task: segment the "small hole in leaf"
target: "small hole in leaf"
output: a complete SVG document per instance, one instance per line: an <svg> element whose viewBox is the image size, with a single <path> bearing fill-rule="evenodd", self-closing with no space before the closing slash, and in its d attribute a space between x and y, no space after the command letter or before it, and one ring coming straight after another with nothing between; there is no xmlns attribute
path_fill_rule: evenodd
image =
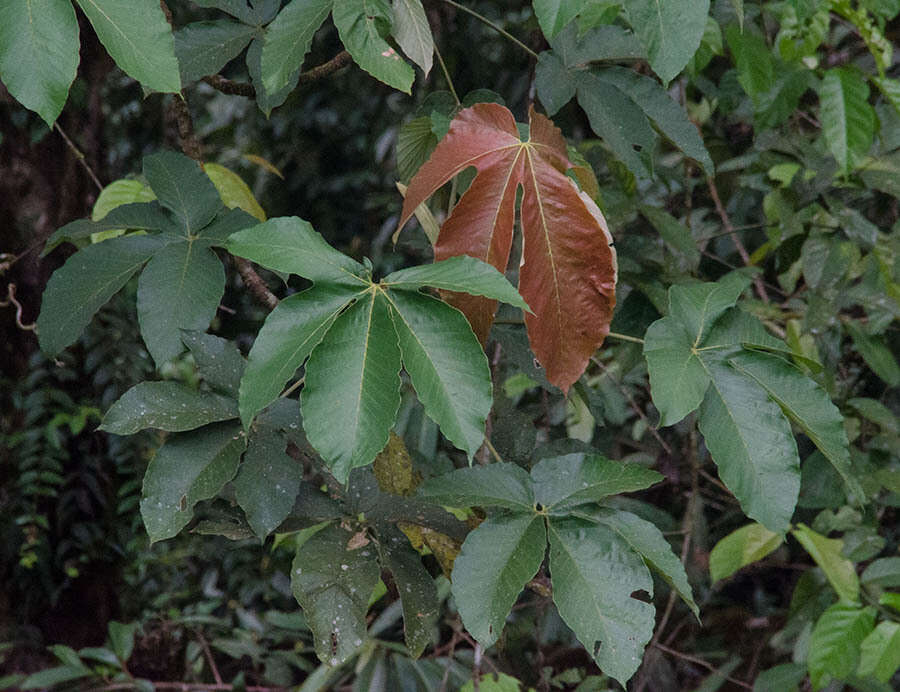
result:
<svg viewBox="0 0 900 692"><path fill-rule="evenodd" d="M600 640L596 640L592 648L592 654L594 657L598 656L600 650L602 645L602 643Z"/></svg>
<svg viewBox="0 0 900 692"><path fill-rule="evenodd" d="M640 589L632 592L630 596L635 599L644 602L648 603L652 603L652 599L647 591L642 589Z"/></svg>
<svg viewBox="0 0 900 692"><path fill-rule="evenodd" d="M634 151L639 152L643 151L642 150L642 146L639 144L633 144L633 147Z"/></svg>

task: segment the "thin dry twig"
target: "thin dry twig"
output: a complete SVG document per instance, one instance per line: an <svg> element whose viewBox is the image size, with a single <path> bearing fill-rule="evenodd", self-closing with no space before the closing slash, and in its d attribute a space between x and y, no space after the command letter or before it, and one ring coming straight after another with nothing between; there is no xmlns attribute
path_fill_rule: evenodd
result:
<svg viewBox="0 0 900 692"><path fill-rule="evenodd" d="M103 186L98 177L87 161L85 155L78 148L61 127L58 122L54 122L54 129L58 132L81 165L85 170L99 191L103 191Z"/></svg>
<svg viewBox="0 0 900 692"><path fill-rule="evenodd" d="M4 301L0 301L0 307L14 306L16 310L15 321L18 328L25 331L36 331L36 327L35 323L27 324L27 325L22 322L22 315L23 309L21 304L15 297L16 286L13 282L8 285L8 299Z"/></svg>
<svg viewBox="0 0 900 692"><path fill-rule="evenodd" d="M662 644L654 643L653 646L666 653L680 659L691 662L719 675L728 681L743 688L752 690L753 686L741 680L728 675L723 674L716 666L703 659L670 648Z"/></svg>
<svg viewBox="0 0 900 692"><path fill-rule="evenodd" d="M223 684L223 680L216 664L208 643L200 630L196 630L195 633L196 637L202 648L216 683L221 685Z"/></svg>

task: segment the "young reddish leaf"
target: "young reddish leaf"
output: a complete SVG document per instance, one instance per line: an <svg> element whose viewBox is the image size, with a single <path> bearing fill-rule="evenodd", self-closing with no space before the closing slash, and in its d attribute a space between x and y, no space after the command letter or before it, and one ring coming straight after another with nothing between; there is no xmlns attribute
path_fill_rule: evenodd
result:
<svg viewBox="0 0 900 692"><path fill-rule="evenodd" d="M468 167L475 167L478 173L441 228L435 248L436 261L463 254L475 257L505 271L511 250L517 188L523 187L521 218L524 237L524 254L518 289L535 313L525 317L532 349L547 373L548 380L565 391L582 373L590 357L607 335L615 303L616 260L606 223L597 206L564 174L571 166L562 134L547 117L530 111L530 140L521 142L513 115L499 104L481 103L460 112L451 124L449 132L409 184L398 229L406 223L417 207L442 185ZM481 340L485 342L493 320L497 302L469 295L449 294L447 300L464 312Z"/></svg>

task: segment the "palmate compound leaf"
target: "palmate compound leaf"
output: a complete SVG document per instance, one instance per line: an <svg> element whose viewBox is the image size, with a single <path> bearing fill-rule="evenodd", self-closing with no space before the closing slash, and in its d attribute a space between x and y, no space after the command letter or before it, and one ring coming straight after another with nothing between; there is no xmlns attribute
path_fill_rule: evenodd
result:
<svg viewBox="0 0 900 692"><path fill-rule="evenodd" d="M352 533L332 524L317 532L298 548L291 569L292 590L303 611L313 635L316 653L322 661L332 666L343 663L359 650L367 636L366 615L368 602L379 577L378 562L370 558L370 550L366 548L347 549Z"/></svg>
<svg viewBox="0 0 900 692"><path fill-rule="evenodd" d="M587 195L581 194L564 172L571 166L560 131L546 117L530 112L530 140L521 142L513 115L499 104L481 103L461 111L452 121L449 132L409 184L398 229L403 227L417 208L442 185L471 165L479 172L442 227L434 250L437 261L458 255L468 255L484 261L503 272L510 256L517 187L523 187L521 215L524 238L523 264L520 269L519 292L534 312L525 317L532 348L551 382L565 390L581 375L590 357L602 343L608 331L615 302L616 261L608 230L599 209ZM464 312L481 340L485 341L493 321L496 302L484 298L453 295L448 300Z"/></svg>
<svg viewBox="0 0 900 692"><path fill-rule="evenodd" d="M653 628L653 606L631 597L633 592L643 590L653 595L648 566L659 572L696 614L697 609L684 569L658 528L633 514L610 507L597 507L597 501L611 494L646 488L661 477L656 473L633 464L621 464L596 455L573 454L541 460L529 474L515 464L499 463L459 470L426 481L418 491L432 502L462 506L499 507L504 513L493 514L468 535L452 573L454 594L465 627L486 647L496 641L512 605L541 562L546 546L545 526L550 525L550 567L554 598L561 614L604 671L624 683L635 671Z"/></svg>
<svg viewBox="0 0 900 692"><path fill-rule="evenodd" d="M284 300L268 318L253 347L241 385L240 406L242 419L248 428L255 414L273 399L309 355L301 399L308 442L323 456L336 478L345 483L352 469L369 464L386 443L400 403L400 368L403 363L428 415L440 426L446 437L471 457L483 442L485 420L492 402L489 363L463 316L456 310L435 299L418 292L419 287L435 285L474 292L528 307L500 272L473 259L457 260L396 272L380 283L373 283L365 267L333 249L306 222L296 218L278 218L233 235L225 245L233 253L271 268L300 274L317 282L313 288Z"/></svg>

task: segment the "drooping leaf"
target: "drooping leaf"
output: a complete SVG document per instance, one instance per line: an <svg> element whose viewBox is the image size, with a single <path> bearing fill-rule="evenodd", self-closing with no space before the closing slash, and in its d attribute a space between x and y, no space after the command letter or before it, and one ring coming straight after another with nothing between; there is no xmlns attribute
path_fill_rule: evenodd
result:
<svg viewBox="0 0 900 692"><path fill-rule="evenodd" d="M504 302L527 311L529 307L515 289L498 270L486 263L468 255L460 255L430 264L419 265L394 272L385 277L380 284L386 288L396 288L412 290L427 286L451 291L462 292Z"/></svg>
<svg viewBox="0 0 900 692"><path fill-rule="evenodd" d="M854 322L847 322L845 326L853 341L854 346L874 373L892 387L900 386L900 366L897 361L896 355L878 339L868 334Z"/></svg>
<svg viewBox="0 0 900 692"><path fill-rule="evenodd" d="M784 540L782 535L772 532L760 524L752 523L734 531L717 542L710 553L709 562L710 578L714 582L727 578L743 567L762 559L780 546Z"/></svg>
<svg viewBox="0 0 900 692"><path fill-rule="evenodd" d="M424 649L431 641L432 633L440 613L440 606L434 581L422 563L420 556L412 547L406 536L396 528L387 525L379 528L378 548L382 563L391 573L400 596L403 612L405 641L410 654L414 658L418 658Z"/></svg>
<svg viewBox="0 0 900 692"><path fill-rule="evenodd" d="M427 415L439 425L444 435L457 447L465 451L470 459L483 443L486 420L493 402L489 365L484 352L473 337L471 328L459 311L434 298L414 291L387 291L386 295L404 366Z"/></svg>
<svg viewBox="0 0 900 692"><path fill-rule="evenodd" d="M249 354L247 367L240 386L240 408L242 421L247 428L255 415L278 396L288 381L322 339L340 312L357 295L343 288L324 283L282 300L269 315L259 332Z"/></svg>
<svg viewBox="0 0 900 692"><path fill-rule="evenodd" d="M839 603L827 609L818 620L813 628L809 644L809 656L807 662L811 682L815 690L821 689L833 679L845 681L856 671L860 661L860 645L873 630L876 610L872 607L862 608L858 606Z"/></svg>
<svg viewBox="0 0 900 692"><path fill-rule="evenodd" d="M426 77L429 73L432 66L434 49L433 37L424 8L420 0L393 0L393 23L392 34L400 47L411 60L421 67Z"/></svg>
<svg viewBox="0 0 900 692"><path fill-rule="evenodd" d="M468 535L454 564L452 579L454 597L465 628L485 647L491 646L500 637L505 620L517 598L527 583L537 572L543 560L547 539L542 517L530 513L490 517Z"/></svg>
<svg viewBox="0 0 900 692"><path fill-rule="evenodd" d="M248 45L256 31L255 27L225 19L209 21L193 22L182 27L175 32L174 37L175 53L179 62L182 84L188 84L198 80L205 76L216 74Z"/></svg>
<svg viewBox="0 0 900 692"><path fill-rule="evenodd" d="M218 191L221 199L227 208L232 209L238 208L262 222L266 221L266 214L244 180L231 170L218 164L206 163L204 169L206 173Z"/></svg>
<svg viewBox="0 0 900 692"><path fill-rule="evenodd" d="M866 496L852 471L847 435L843 425L843 418L824 390L820 386L782 358L758 352L746 351L728 360L731 365L761 385L796 425L801 428L832 464L844 480L850 500L859 504Z"/></svg>
<svg viewBox="0 0 900 692"><path fill-rule="evenodd" d="M209 247L199 247L193 241L170 243L155 254L141 275L138 286L137 305L141 334L154 361L160 366L184 350L179 330L184 329L205 331L215 314L225 287L225 273L221 262Z"/></svg>
<svg viewBox="0 0 900 692"><path fill-rule="evenodd" d="M225 244L226 249L233 254L249 259L269 269L296 274L314 281L324 281L344 284L360 290L368 284L362 277L366 269L356 261L332 248L312 227L309 223L296 217L278 217L235 234Z"/></svg>
<svg viewBox="0 0 900 692"><path fill-rule="evenodd" d="M4 2L0 8L0 79L13 97L23 105L38 114L51 128L65 105L70 87L75 78L79 61L79 30L74 10L69 0L21 0L14 2Z"/></svg>
<svg viewBox="0 0 900 692"><path fill-rule="evenodd" d="M367 465L386 444L400 404L400 352L386 299L373 289L364 295L338 317L310 355L304 388L301 397L304 428L309 442L322 455L334 476L343 484L354 468ZM342 417L336 421L335 412L340 412Z"/></svg>
<svg viewBox="0 0 900 692"><path fill-rule="evenodd" d="M246 24L256 26L267 23L273 19L280 6L280 0L254 0L250 3L246 0L192 0L197 6L215 8L228 13Z"/></svg>
<svg viewBox="0 0 900 692"><path fill-rule="evenodd" d="M169 431L188 431L213 422L222 421L238 417L236 403L233 399L217 394L198 391L179 382L142 382L129 389L110 407L98 429L120 435L129 435L146 428L152 428Z"/></svg>
<svg viewBox="0 0 900 692"><path fill-rule="evenodd" d="M147 532L152 542L166 539L176 535L193 517L193 507L198 501L215 497L226 483L234 478L246 441L239 425L230 423L217 423L190 433L180 433L170 436L151 461L144 477L140 508Z"/></svg>
<svg viewBox="0 0 900 692"><path fill-rule="evenodd" d="M91 23L99 39L120 68L147 88L155 91L177 93L181 90L178 62L175 54L172 30L156 0L137 0L125 4L117 0L76 0Z"/></svg>
<svg viewBox="0 0 900 692"><path fill-rule="evenodd" d="M182 330L181 338L190 351L204 381L214 389L237 399L239 385L245 366L244 360L234 342L195 330Z"/></svg>
<svg viewBox="0 0 900 692"><path fill-rule="evenodd" d="M28 676L19 683L19 687L24 690L41 689L46 689L67 682L94 675L93 669L83 665L75 666L68 665L51 667L39 671Z"/></svg>
<svg viewBox="0 0 900 692"><path fill-rule="evenodd" d="M450 131L410 183L399 224L402 228L416 208L445 182L471 165L480 171L443 226L434 250L437 261L456 255L471 255L504 272L511 248L516 188L523 185L522 222L524 237L524 263L520 270L519 292L535 313L525 317L532 348L551 381L565 391L581 375L589 358L604 340L614 304L616 265L608 231L597 206L564 175L570 165L562 136L549 120L532 111L529 141L521 142L512 114L498 104L478 104L462 111L451 123ZM495 304L487 299L453 296L452 303L463 310L479 337L485 339L492 323Z"/></svg>
<svg viewBox="0 0 900 692"><path fill-rule="evenodd" d="M171 211L181 224L185 236L195 235L214 218L223 205L216 188L197 162L182 154L169 151L163 151L145 157L143 161L143 172L161 205Z"/></svg>
<svg viewBox="0 0 900 692"><path fill-rule="evenodd" d="M874 110L868 102L869 88L867 81L856 71L850 68L842 67L829 69L819 85L820 114L823 136L828 147L842 171L849 172L867 153L872 144L876 122Z"/></svg>
<svg viewBox="0 0 900 692"><path fill-rule="evenodd" d="M670 82L687 64L700 44L709 10L709 0L625 0L624 4L629 22L647 52L650 64L654 71L666 83Z"/></svg>
<svg viewBox="0 0 900 692"><path fill-rule="evenodd" d="M358 65L372 76L394 88L410 94L414 77L414 71L385 40L381 34L392 25L392 10L385 0L342 0L333 7L333 20L345 47Z"/></svg>
<svg viewBox="0 0 900 692"><path fill-rule="evenodd" d="M276 93L291 85L293 75L301 68L305 57L309 50L314 35L331 11L334 0L292 0L279 13L267 28L262 46L261 63L262 82L269 93Z"/></svg>
<svg viewBox="0 0 900 692"><path fill-rule="evenodd" d="M890 621L882 621L875 628L860 644L860 659L857 674L862 677L873 677L883 683L888 683L900 666L900 624Z"/></svg>
<svg viewBox="0 0 900 692"><path fill-rule="evenodd" d="M742 376L730 367L710 360L703 363L712 380L699 410L699 426L724 483L740 502L744 513L773 531L780 533L786 531L795 507L800 487L799 455L791 429L780 408L759 384Z"/></svg>
<svg viewBox="0 0 900 692"><path fill-rule="evenodd" d="M700 253L691 234L689 229L666 211L647 205L642 205L640 209L641 213L659 233L665 242L677 253L683 256L687 262L689 268L696 269L700 261Z"/></svg>
<svg viewBox="0 0 900 692"><path fill-rule="evenodd" d="M111 210L102 220L96 221L85 219L77 219L57 229L49 238L42 254L47 254L59 244L66 241L72 241L92 236L97 233L120 229L153 230L151 231L174 229L174 224L163 211L158 203L129 203Z"/></svg>
<svg viewBox="0 0 900 692"><path fill-rule="evenodd" d="M699 619L699 609L694 600L692 591L683 564L673 552L670 545L658 528L650 522L630 512L609 508L602 508L590 514L590 519L606 526L612 530L643 558L646 564L655 571L673 588Z"/></svg>
<svg viewBox="0 0 900 692"><path fill-rule="evenodd" d="M365 619L369 598L379 578L378 562L369 555L370 551L363 549L350 550L347 546L352 534L339 527L331 525L317 532L298 549L292 565L291 576L292 590L303 611L313 635L316 652L320 660L334 667L348 659L359 650L367 636Z"/></svg>
<svg viewBox="0 0 900 692"><path fill-rule="evenodd" d="M261 426L250 438L238 473L233 482L237 502L244 511L254 533L262 540L283 522L292 509L301 483L303 469L299 462L289 456L285 450L287 441L278 430L267 426Z"/></svg>
<svg viewBox="0 0 900 692"><path fill-rule="evenodd" d="M421 495L438 504L463 507L479 506L484 507L500 507L525 512L532 511L535 500L531 479L526 471L513 463L493 463L488 465L459 469L447 474L426 480L418 490Z"/></svg>
<svg viewBox="0 0 900 692"><path fill-rule="evenodd" d="M247 50L245 62L250 79L255 89L257 106L268 118L274 108L281 106L299 83L300 67L290 74L286 86L274 92L267 89L263 81L262 64L262 55L265 38L261 35L254 38Z"/></svg>
<svg viewBox="0 0 900 692"><path fill-rule="evenodd" d="M111 646L113 651L120 661L128 661L133 653L135 635L140 628L140 624L135 622L126 624L115 621L109 621L107 628Z"/></svg>
<svg viewBox="0 0 900 692"><path fill-rule="evenodd" d="M535 500L552 514L567 515L573 507L590 502L596 502L611 495L643 489L663 479L657 472L636 464L625 464L607 459L599 454L574 453L566 455L542 459L532 468L530 476L534 483Z"/></svg>
<svg viewBox="0 0 900 692"><path fill-rule="evenodd" d="M829 539L814 531L804 524L800 523L791 533L815 561L825 574L829 582L844 603L856 603L859 599L859 580L853 563L842 555L843 541L838 539Z"/></svg>
<svg viewBox="0 0 900 692"><path fill-rule="evenodd" d="M52 357L76 340L93 316L150 258L164 244L160 238L151 236L126 236L105 241L100 244L88 246L73 255L51 277L43 294L41 309L37 322L39 343L43 352Z"/></svg>
<svg viewBox="0 0 900 692"><path fill-rule="evenodd" d="M739 84L752 99L758 99L772 88L775 80L775 67L772 54L763 37L749 29L745 31L738 26L730 25L725 32L726 40L737 68Z"/></svg>
<svg viewBox="0 0 900 692"><path fill-rule="evenodd" d="M564 622L570 627L604 673L614 678L624 685L640 665L644 648L652 636L654 623L654 609L652 605L632 597L635 592L643 591L652 596L653 582L647 566L622 538L607 526L578 519L552 519L549 526L550 564L554 601Z"/></svg>

